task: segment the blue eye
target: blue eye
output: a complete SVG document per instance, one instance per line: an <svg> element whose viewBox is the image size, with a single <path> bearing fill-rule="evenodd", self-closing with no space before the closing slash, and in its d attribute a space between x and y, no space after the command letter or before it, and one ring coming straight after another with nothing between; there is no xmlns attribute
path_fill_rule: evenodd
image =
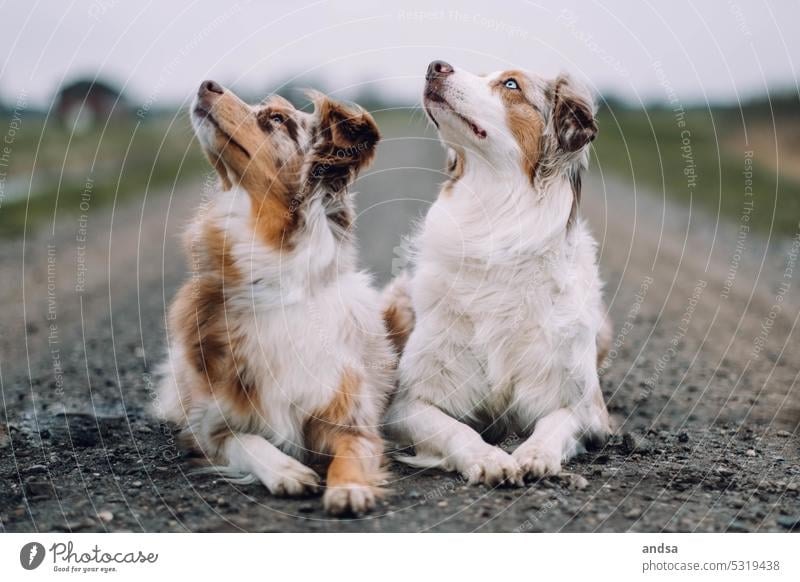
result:
<svg viewBox="0 0 800 582"><path fill-rule="evenodd" d="M516 81L513 79L508 79L505 83L505 87L508 89L514 89L514 90L518 89L518 85Z"/></svg>

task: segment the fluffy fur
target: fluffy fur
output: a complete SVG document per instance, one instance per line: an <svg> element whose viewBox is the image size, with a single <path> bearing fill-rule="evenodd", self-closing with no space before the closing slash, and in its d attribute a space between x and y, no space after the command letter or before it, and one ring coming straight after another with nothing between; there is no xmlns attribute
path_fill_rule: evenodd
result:
<svg viewBox="0 0 800 582"><path fill-rule="evenodd" d="M458 471L474 483L515 483L560 471L561 463L581 451L587 440L604 440L611 430L598 379L598 335L605 324L594 238L577 215L581 173L587 164L588 145L597 132L591 94L568 77L546 79L521 71L507 71L478 76L436 61L429 67L424 96L425 109L448 149L450 179L428 213L415 242L416 254L413 276L394 281L386 298L396 297L397 311L405 314L408 301L414 314L404 318L406 326L389 329L398 346L404 346L398 370L399 389L388 412L387 428L401 445L414 445L416 456L402 459L412 464ZM515 434L522 442L511 455L492 443Z"/></svg>
<svg viewBox="0 0 800 582"><path fill-rule="evenodd" d="M203 82L192 110L192 122L199 141L221 179L220 191L197 213L184 238L193 275L180 290L170 308L168 358L163 365L157 413L180 426L188 444L203 453L222 474L259 480L275 495L299 495L318 490L320 477L310 465L328 466L324 505L333 514L366 512L373 506L383 480L383 447L378 428L392 380L396 357L386 336L379 296L366 274L357 270L351 223L354 214L347 186L371 160L380 135L371 116L361 109L346 106L314 93L314 113L300 111L276 95L253 107L214 82Z"/></svg>

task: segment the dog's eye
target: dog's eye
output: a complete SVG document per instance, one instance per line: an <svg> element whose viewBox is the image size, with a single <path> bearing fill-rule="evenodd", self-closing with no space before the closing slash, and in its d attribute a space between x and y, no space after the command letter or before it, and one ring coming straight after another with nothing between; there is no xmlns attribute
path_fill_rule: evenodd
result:
<svg viewBox="0 0 800 582"><path fill-rule="evenodd" d="M270 116L270 121L275 124L278 125L282 124L284 121L284 116L280 114L275 113Z"/></svg>
<svg viewBox="0 0 800 582"><path fill-rule="evenodd" d="M519 88L517 83L516 80L512 79L507 79L504 84L505 88L515 90Z"/></svg>

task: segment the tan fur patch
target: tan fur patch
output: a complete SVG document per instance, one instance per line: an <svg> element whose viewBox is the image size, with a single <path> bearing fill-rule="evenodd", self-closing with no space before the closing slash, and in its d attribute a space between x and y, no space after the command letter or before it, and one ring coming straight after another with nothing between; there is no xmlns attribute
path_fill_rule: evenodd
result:
<svg viewBox="0 0 800 582"><path fill-rule="evenodd" d="M184 347L196 381L190 383L190 388L198 397L211 395L230 405L235 413L247 414L258 406L258 393L246 380L247 374L243 364L237 365L238 354L242 353L237 330L227 328L225 288L241 284L242 276L235 264L224 231L208 224L203 226L203 235L200 241L190 241L190 253L198 252L202 258L200 274L183 285L179 291L170 310L170 327L175 337ZM202 248L191 248L194 244Z"/></svg>
<svg viewBox="0 0 800 582"><path fill-rule="evenodd" d="M541 141L544 128L544 121L541 116L525 96L525 74L520 71L507 71L494 83L493 87L500 95L505 105L507 122L511 131L521 150L523 170L528 177L533 182L541 154ZM513 78L520 88L518 90L508 89L503 85L508 78Z"/></svg>
<svg viewBox="0 0 800 582"><path fill-rule="evenodd" d="M339 433L353 430L354 416L357 397L362 381L362 375L356 370L348 367L343 370L335 396L322 411L312 414L307 420L304 429L306 448L320 454L329 455L333 450L334 440Z"/></svg>
<svg viewBox="0 0 800 582"><path fill-rule="evenodd" d="M302 160L299 156L296 160L281 160L276 157L277 148L270 139L290 140L282 126L281 133L267 136L248 105L230 91L225 91L214 103L213 109L209 116L216 130L214 151L207 151L206 155L221 177L224 189L229 189L233 177L250 195L253 208L254 231L262 242L273 248L286 248L290 243L290 236L297 223L296 213L290 211L290 191L296 191L299 171ZM272 97L270 101L272 109L281 110L287 117L288 128L291 104L282 98Z"/></svg>
<svg viewBox="0 0 800 582"><path fill-rule="evenodd" d="M447 182L444 185L441 192L443 196L449 196L452 192L452 190L455 185L463 176L465 168L465 163L463 155L451 149L451 159L448 160L448 166L446 170L449 177Z"/></svg>
<svg viewBox="0 0 800 582"><path fill-rule="evenodd" d="M365 471L361 457L362 453L357 445L358 441L362 437L347 433L336 435L333 445L333 459L328 469L327 478L327 487L348 484L370 484L369 478Z"/></svg>
<svg viewBox="0 0 800 582"><path fill-rule="evenodd" d="M399 298L391 304L384 310L383 317L387 332L387 336L392 343L396 353L401 356L410 335L413 330L415 321L413 309L407 297L403 298Z"/></svg>

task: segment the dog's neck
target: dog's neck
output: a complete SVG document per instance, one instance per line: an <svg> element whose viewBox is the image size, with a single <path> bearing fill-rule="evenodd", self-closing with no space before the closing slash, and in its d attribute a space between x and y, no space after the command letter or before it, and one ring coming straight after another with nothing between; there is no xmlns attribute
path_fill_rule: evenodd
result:
<svg viewBox="0 0 800 582"><path fill-rule="evenodd" d="M506 232L509 239L506 244L522 251L541 253L549 252L569 244L578 221L576 214L576 177L580 176L581 168L579 162L565 167L566 171L538 174L533 181L524 173L516 159L505 162L488 161L476 152L462 152L463 174L448 187L448 195L462 198L459 202L473 207L476 215L482 214L488 222L495 225L491 234L496 237L498 232Z"/></svg>

